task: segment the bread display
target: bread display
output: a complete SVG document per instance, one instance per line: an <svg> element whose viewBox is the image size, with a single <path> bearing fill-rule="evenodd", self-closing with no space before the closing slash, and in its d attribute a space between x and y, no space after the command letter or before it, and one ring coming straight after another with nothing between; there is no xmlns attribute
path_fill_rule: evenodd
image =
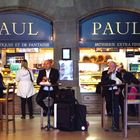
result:
<svg viewBox="0 0 140 140"><path fill-rule="evenodd" d="M97 60L97 56L93 55L90 57L90 61L93 63L95 63Z"/></svg>
<svg viewBox="0 0 140 140"><path fill-rule="evenodd" d="M105 58L104 62L107 63L107 59L108 60L113 58L109 55L106 55Z"/></svg>
<svg viewBox="0 0 140 140"><path fill-rule="evenodd" d="M97 63L103 63L104 61L104 56L103 55L99 55L97 59Z"/></svg>

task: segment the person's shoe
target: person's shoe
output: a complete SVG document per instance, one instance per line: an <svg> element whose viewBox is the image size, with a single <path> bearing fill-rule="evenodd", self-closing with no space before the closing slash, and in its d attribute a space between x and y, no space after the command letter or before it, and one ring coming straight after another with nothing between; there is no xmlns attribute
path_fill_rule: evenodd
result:
<svg viewBox="0 0 140 140"><path fill-rule="evenodd" d="M34 119L34 116L31 116L28 118L33 119Z"/></svg>
<svg viewBox="0 0 140 140"><path fill-rule="evenodd" d="M47 111L45 109L43 112L43 116L47 116Z"/></svg>
<svg viewBox="0 0 140 140"><path fill-rule="evenodd" d="M25 119L25 116L21 116L21 119Z"/></svg>

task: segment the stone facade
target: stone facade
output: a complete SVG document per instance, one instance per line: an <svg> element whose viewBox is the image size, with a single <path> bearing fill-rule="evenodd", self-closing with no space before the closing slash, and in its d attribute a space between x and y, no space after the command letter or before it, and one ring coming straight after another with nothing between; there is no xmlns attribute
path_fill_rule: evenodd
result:
<svg viewBox="0 0 140 140"><path fill-rule="evenodd" d="M127 9L139 12L140 8L140 4L139 0L3 0L1 1L0 2L0 9L7 8L5 9L11 8L15 8L20 9L20 7L24 8L25 10L29 10L37 11L42 14L46 15L52 19L54 24L54 32L55 38L54 42L55 46L54 52L55 60L55 66L58 67L58 60L61 60L61 48L71 48L72 52L72 59L74 62L74 80L72 81L63 81L64 86L72 86L76 91L76 96L80 101L80 97L78 84L79 80L78 75L78 64L79 56L78 41L78 37L77 33L78 29L78 19L79 19L88 15L104 9L112 9L116 8Z"/></svg>

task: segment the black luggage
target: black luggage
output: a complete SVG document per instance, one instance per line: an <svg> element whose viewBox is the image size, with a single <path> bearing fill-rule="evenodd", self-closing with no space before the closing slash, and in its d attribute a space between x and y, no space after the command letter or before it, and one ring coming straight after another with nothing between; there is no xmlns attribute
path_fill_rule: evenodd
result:
<svg viewBox="0 0 140 140"><path fill-rule="evenodd" d="M56 115L53 115L57 118L55 118L56 122L56 128L61 129L59 130L70 131L87 131L87 126L88 128L86 118L86 107L85 105L75 104L59 103L58 102L56 109L57 111Z"/></svg>
<svg viewBox="0 0 140 140"><path fill-rule="evenodd" d="M57 106L57 116L56 114L57 122L57 128L61 130L70 131L76 130L75 129L75 108L74 104L58 103Z"/></svg>
<svg viewBox="0 0 140 140"><path fill-rule="evenodd" d="M69 88L61 88L63 89L59 89L57 92L55 102L58 103L63 103L74 104L75 102L75 91L73 89Z"/></svg>
<svg viewBox="0 0 140 140"><path fill-rule="evenodd" d="M87 131L88 127L87 121L86 120L86 112L87 114L86 110L86 106L85 105L75 104L75 130L82 131Z"/></svg>

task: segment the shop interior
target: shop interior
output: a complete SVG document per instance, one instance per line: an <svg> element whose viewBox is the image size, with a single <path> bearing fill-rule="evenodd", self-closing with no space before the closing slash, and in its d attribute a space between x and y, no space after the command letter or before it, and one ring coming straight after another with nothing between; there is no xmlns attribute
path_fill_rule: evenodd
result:
<svg viewBox="0 0 140 140"><path fill-rule="evenodd" d="M101 80L101 76L102 72L107 66L107 60L110 59L114 60L117 64L122 63L123 63L125 69L132 72L138 78L140 78L140 49L138 48L119 48L121 49L115 48L80 48L80 52L79 71L79 80L80 92L83 93L96 93L96 86Z"/></svg>
<svg viewBox="0 0 140 140"><path fill-rule="evenodd" d="M33 70L34 76L36 78L37 78L39 69L40 69L44 66L43 65L44 60L48 59L52 59L54 58L53 53L53 48L3 48L0 50L1 54L1 64L0 68L1 72L3 75L5 83L16 80L15 79L16 73L21 67L21 60L26 59L27 59L29 67L29 68Z"/></svg>
<svg viewBox="0 0 140 140"><path fill-rule="evenodd" d="M117 63L123 63L125 69L134 73L137 78L140 78L140 49L138 48L119 48L121 49L115 48L80 48L79 55L79 79L80 93L96 93L96 85L100 82L101 78L101 74L103 70L107 67L107 61L108 59L112 59ZM33 70L35 78L37 78L39 69L40 69L44 66L42 65L45 59L53 59L54 57L53 48L2 48L0 51L1 53L0 58L1 56L1 61L0 59L1 64L0 69L6 82L12 81L16 78L15 77L17 70L21 67L20 63L22 59L27 59L28 61L29 67Z"/></svg>

